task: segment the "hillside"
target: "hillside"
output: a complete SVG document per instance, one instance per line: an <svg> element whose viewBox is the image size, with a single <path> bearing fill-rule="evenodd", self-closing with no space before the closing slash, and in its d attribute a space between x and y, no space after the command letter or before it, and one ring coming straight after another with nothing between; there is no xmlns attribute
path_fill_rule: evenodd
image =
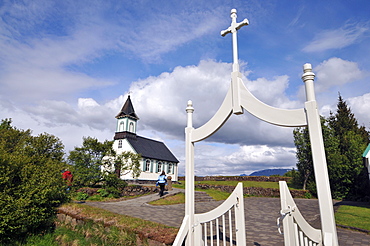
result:
<svg viewBox="0 0 370 246"><path fill-rule="evenodd" d="M281 175L281 176L285 174L287 172L291 170L292 169L266 169L264 170L256 171L250 174L249 176L266 176L277 175Z"/></svg>

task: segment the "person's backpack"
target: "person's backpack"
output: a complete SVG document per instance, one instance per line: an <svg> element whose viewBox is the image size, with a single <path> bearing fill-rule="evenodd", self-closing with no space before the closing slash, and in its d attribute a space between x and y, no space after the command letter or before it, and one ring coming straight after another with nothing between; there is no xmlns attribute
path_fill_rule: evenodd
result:
<svg viewBox="0 0 370 246"><path fill-rule="evenodd" d="M158 183L162 184L167 182L166 177L165 175L160 175L158 179Z"/></svg>

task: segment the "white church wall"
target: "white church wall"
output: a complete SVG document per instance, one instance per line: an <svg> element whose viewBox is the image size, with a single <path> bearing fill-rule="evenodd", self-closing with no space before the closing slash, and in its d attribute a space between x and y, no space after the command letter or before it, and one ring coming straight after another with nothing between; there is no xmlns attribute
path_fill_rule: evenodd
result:
<svg viewBox="0 0 370 246"><path fill-rule="evenodd" d="M140 175L135 179L140 180L157 180L159 175L161 174L161 171L157 173L158 162L160 161L155 160L151 160L151 166L149 170L150 171L143 171L145 170L146 160L148 159L142 158L144 159L140 161L140 167L142 171ZM177 164L171 162L172 166L172 170L169 174L168 171L168 166L170 163L165 162L161 161L164 168L164 170L167 176L171 176L173 182L174 181L178 181L178 168ZM121 179L130 180L132 180L132 172L129 173L125 175L121 175Z"/></svg>

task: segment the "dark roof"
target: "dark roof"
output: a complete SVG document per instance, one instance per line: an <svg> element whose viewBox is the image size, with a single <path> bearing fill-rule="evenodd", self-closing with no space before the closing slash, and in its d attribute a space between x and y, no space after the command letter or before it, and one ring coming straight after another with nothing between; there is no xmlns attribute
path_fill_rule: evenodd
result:
<svg viewBox="0 0 370 246"><path fill-rule="evenodd" d="M177 159L167 147L163 142L161 142L154 140L146 138L140 136L136 136L136 138L126 138L131 145L135 150L138 153L142 155L142 157L147 158L160 160L165 161L174 162L178 163L179 161Z"/></svg>
<svg viewBox="0 0 370 246"><path fill-rule="evenodd" d="M139 119L137 115L136 114L134 109L129 95L126 101L121 110L116 117L117 118L127 117L126 116L136 119Z"/></svg>
<svg viewBox="0 0 370 246"><path fill-rule="evenodd" d="M114 138L114 140L124 139L127 138L131 138L136 139L137 137L138 136L134 133L128 132L129 131L125 131L123 132L116 132Z"/></svg>

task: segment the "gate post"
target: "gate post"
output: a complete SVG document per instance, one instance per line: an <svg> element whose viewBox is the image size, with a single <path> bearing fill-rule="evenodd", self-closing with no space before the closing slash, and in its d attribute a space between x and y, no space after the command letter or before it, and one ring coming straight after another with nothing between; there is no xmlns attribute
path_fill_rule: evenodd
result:
<svg viewBox="0 0 370 246"><path fill-rule="evenodd" d="M185 216L188 216L189 220L188 227L188 232L186 242L186 246L191 246L195 245L194 242L194 227L193 229L194 221L194 216L195 212L194 203L194 144L191 139L192 133L194 129L192 123L192 113L195 111L192 105L192 101L189 100L187 106L186 110L187 114L187 126L185 129L185 137L186 141L185 152L185 166L186 170L185 183Z"/></svg>
<svg viewBox="0 0 370 246"><path fill-rule="evenodd" d="M308 63L303 65L304 73L302 76L302 80L304 81L306 89L306 100L305 104L309 134L310 139L314 170L319 204L322 229L324 242L332 242L331 246L338 246L338 243L336 227L334 216L334 212L332 204L332 199L327 168L326 158L324 148L321 124L314 92L314 87L313 83L315 75L312 71L312 66ZM330 239L325 237L331 237Z"/></svg>

